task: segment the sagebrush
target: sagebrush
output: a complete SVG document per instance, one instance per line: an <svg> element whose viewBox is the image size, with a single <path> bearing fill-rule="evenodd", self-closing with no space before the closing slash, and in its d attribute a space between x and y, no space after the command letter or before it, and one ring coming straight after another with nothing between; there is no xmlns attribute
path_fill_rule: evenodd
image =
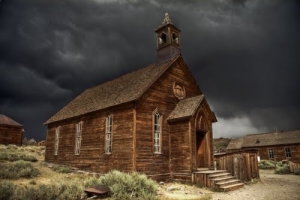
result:
<svg viewBox="0 0 300 200"><path fill-rule="evenodd" d="M72 171L72 169L70 167L66 166L56 166L52 168L54 169L53 170L59 173L71 173Z"/></svg>
<svg viewBox="0 0 300 200"><path fill-rule="evenodd" d="M259 169L275 169L275 162L270 160L262 160L258 162L258 165Z"/></svg>
<svg viewBox="0 0 300 200"><path fill-rule="evenodd" d="M82 199L84 193L83 192L83 188L79 185L74 183L72 184L50 184L44 185L46 184L39 185L35 187L33 186L21 186L17 187L13 185L15 184L9 183L3 183L1 184L0 185L0 200L55 200L77 200Z"/></svg>
<svg viewBox="0 0 300 200"><path fill-rule="evenodd" d="M24 161L37 162L37 158L34 156L30 154L23 153L17 152L11 152L3 151L1 152L0 153L0 160L15 161L22 160Z"/></svg>
<svg viewBox="0 0 300 200"><path fill-rule="evenodd" d="M153 180L149 178L145 175L137 172L127 173L122 172L114 170L99 178L91 178L85 182L85 187L90 187L98 185L106 185L110 187L113 199L155 199L156 193L158 188L158 184Z"/></svg>
<svg viewBox="0 0 300 200"><path fill-rule="evenodd" d="M8 162L0 163L0 178L5 179L9 179L26 178L30 178L38 176L40 173L38 169L34 168L34 167L31 163L27 161L20 160L18 161L12 162Z"/></svg>
<svg viewBox="0 0 300 200"><path fill-rule="evenodd" d="M299 175L300 175L300 166L296 168L295 167L294 174Z"/></svg>
<svg viewBox="0 0 300 200"><path fill-rule="evenodd" d="M276 165L275 174L286 174L290 173L290 169L288 164L286 163L284 163L280 161L281 162L277 162Z"/></svg>
<svg viewBox="0 0 300 200"><path fill-rule="evenodd" d="M12 197L15 187L15 185L13 183L9 182L3 182L1 183L0 184L0 200L8 200Z"/></svg>

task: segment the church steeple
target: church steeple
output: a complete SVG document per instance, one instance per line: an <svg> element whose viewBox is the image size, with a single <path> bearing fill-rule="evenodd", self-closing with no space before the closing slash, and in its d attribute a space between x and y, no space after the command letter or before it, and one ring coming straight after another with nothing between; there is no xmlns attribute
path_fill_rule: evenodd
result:
<svg viewBox="0 0 300 200"><path fill-rule="evenodd" d="M180 55L180 30L176 27L175 27L172 22L167 12L163 21L161 25L155 30L156 34L157 52L157 58L156 63L158 64L169 61L176 57L176 56Z"/></svg>

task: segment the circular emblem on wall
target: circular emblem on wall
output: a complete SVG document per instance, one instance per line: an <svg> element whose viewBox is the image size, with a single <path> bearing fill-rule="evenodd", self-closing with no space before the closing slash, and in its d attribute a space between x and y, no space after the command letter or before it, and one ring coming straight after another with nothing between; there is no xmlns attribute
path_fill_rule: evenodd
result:
<svg viewBox="0 0 300 200"><path fill-rule="evenodd" d="M185 88L179 84L178 85L175 81L173 84L173 90L174 96L181 100L182 99L184 99L186 95Z"/></svg>

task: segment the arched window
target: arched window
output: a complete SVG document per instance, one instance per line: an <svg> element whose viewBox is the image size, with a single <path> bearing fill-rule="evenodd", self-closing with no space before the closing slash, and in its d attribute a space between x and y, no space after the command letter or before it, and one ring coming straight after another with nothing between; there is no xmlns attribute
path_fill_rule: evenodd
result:
<svg viewBox="0 0 300 200"><path fill-rule="evenodd" d="M57 155L58 154L59 140L60 131L60 127L58 126L57 128L56 126L55 137L54 151L54 155Z"/></svg>
<svg viewBox="0 0 300 200"><path fill-rule="evenodd" d="M79 155L80 153L81 143L82 127L82 122L78 122L76 125L76 130L77 128L76 133L76 137L75 139L76 141L75 144L76 142L75 147L75 155Z"/></svg>
<svg viewBox="0 0 300 200"><path fill-rule="evenodd" d="M110 154L112 150L112 116L110 115L108 115L106 119L106 135L105 139L106 137L105 146L105 152L106 154Z"/></svg>
<svg viewBox="0 0 300 200"><path fill-rule="evenodd" d="M154 134L153 132L154 138L153 136L154 140L154 153L159 153L163 152L160 150L162 149L161 146L161 128L162 116L157 112L156 112L153 117L154 117L154 128L153 126Z"/></svg>

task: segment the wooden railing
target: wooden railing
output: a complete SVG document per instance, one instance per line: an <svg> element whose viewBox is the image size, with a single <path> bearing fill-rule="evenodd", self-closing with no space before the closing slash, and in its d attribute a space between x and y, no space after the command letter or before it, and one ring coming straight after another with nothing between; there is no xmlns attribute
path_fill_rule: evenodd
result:
<svg viewBox="0 0 300 200"><path fill-rule="evenodd" d="M234 176L242 181L251 181L252 179L259 178L259 173L257 155L257 150L255 149L250 149L252 150L234 151L236 152L214 154L214 159L216 163L216 168L219 170L226 170Z"/></svg>

